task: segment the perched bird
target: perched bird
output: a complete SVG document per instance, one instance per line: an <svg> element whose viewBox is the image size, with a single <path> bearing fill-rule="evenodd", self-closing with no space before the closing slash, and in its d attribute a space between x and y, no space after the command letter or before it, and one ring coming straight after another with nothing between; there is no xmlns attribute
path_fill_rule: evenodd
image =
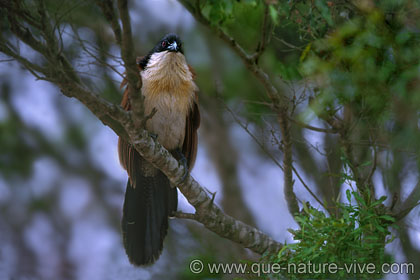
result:
<svg viewBox="0 0 420 280"><path fill-rule="evenodd" d="M194 73L187 63L183 53L182 42L176 34L168 34L162 38L147 55L137 60L142 84L141 93L144 97L145 116L149 115L155 107L156 112L146 123L146 129L177 159L184 163L188 170L192 169L195 161L197 149L197 130L200 124L200 116L197 103L197 93L198 89L194 81ZM124 138L119 138L118 148L120 163L127 171L129 178L127 184L123 210L122 225L123 243L130 262L135 265L145 265L154 263L162 253L164 239L167 234L168 226L168 219L177 208L177 191L176 186L172 186L167 177L159 170L142 158L138 152ZM126 111L131 109L128 92L126 88L121 104ZM127 83L123 80L122 87Z"/></svg>

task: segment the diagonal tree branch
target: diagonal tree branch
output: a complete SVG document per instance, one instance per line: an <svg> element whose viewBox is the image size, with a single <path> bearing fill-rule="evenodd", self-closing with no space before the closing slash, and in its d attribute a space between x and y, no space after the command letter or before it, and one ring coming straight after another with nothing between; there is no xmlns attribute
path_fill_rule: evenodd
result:
<svg viewBox="0 0 420 280"><path fill-rule="evenodd" d="M337 131L333 129L323 128L315 127L302 122L301 121L290 118L288 119L293 123L294 123L303 128L318 132L329 133L333 134L338 133Z"/></svg>
<svg viewBox="0 0 420 280"><path fill-rule="evenodd" d="M394 210L392 215L396 218L397 221L401 220L407 215L411 212L411 210L418 206L420 203L420 191L419 189L420 185L420 181L419 181L407 197L402 204L397 207ZM392 209L394 207L391 207L391 211Z"/></svg>
<svg viewBox="0 0 420 280"><path fill-rule="evenodd" d="M118 105L113 104L105 100L98 94L89 90L78 77L77 73L58 48L58 44L54 44L55 40L59 41L59 38L53 38L49 35L45 37L46 42L38 40L27 28L22 35L23 26L19 25L11 30L14 34L46 59L46 65L42 68L38 68L35 63L14 52L4 52L5 48L0 48L0 51L17 60L24 67L32 71L47 69L44 74L46 79L58 86L64 95L78 99L83 104L105 124L115 131L118 135L128 140L142 156L165 174L173 184L180 182L185 172L184 168L168 151L152 138L148 134L146 130L134 124L131 113L125 111ZM277 252L282 248L282 244L277 242L257 229L241 222L225 214L218 206L214 204L212 199L200 184L189 175L178 187L196 210L195 219L207 228L222 237L232 240L257 253L262 254L268 251L272 253ZM45 27L52 22L45 12L45 19L42 30L37 31L48 35L49 27ZM8 9L10 19L16 21L17 14L12 9ZM127 9L122 0L121 9ZM127 59L130 55L125 52ZM127 29L125 35L129 36ZM120 12L123 17L125 12ZM126 21L125 26L130 23ZM32 26L35 30L37 26Z"/></svg>
<svg viewBox="0 0 420 280"><path fill-rule="evenodd" d="M4 38L0 35L0 52L3 53L17 61L21 64L29 71L39 80L48 80L45 78L45 74L47 70L41 66L31 62L25 58L21 56L11 48L8 44L4 43L5 42Z"/></svg>
<svg viewBox="0 0 420 280"><path fill-rule="evenodd" d="M236 242L257 253L262 254L267 251L276 252L283 246L278 243L257 229L250 226L225 214L213 201L213 200L200 184L189 175L187 179L178 186L181 191L196 210L195 219L204 225L205 227L221 236ZM168 151L150 137L144 129L142 133L133 135L129 132L130 138L137 151L147 160L160 169L169 179L173 183L179 182L184 174L184 168L176 159L172 157Z"/></svg>

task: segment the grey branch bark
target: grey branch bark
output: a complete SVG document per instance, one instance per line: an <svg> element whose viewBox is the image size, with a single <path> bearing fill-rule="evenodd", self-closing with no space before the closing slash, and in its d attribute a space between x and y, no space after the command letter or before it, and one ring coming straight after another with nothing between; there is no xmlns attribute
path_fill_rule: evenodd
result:
<svg viewBox="0 0 420 280"><path fill-rule="evenodd" d="M185 171L183 166L164 148L150 137L147 131L135 125L131 114L125 111L119 106L105 100L96 93L91 91L85 87L76 72L66 58L63 52L59 52L58 45L54 43L59 40L54 33L47 32L52 28L51 20L46 13L43 26L31 26L32 28L50 35L45 36L45 41L38 38L20 24L17 19L19 16L18 12L25 15L32 12L25 9L16 4L11 4L7 1L0 0L0 4L8 11L9 20L17 23L11 31L17 37L41 55L46 61L46 65L41 67L25 58L11 48L8 42L2 38L0 42L0 51L10 57L15 59L25 68L42 78L52 82L58 86L64 95L78 99L83 104L106 125L119 135L130 141L141 155L168 176L169 180L175 184L180 181ZM259 254L267 252L276 253L282 248L282 244L275 241L267 235L255 228L245 224L225 214L218 206L214 204L212 199L200 184L199 185L189 174L185 181L177 186L196 210L195 219L207 228L220 236L231 240ZM123 20L123 24L127 20L124 28L122 42L125 36L129 36L127 19ZM27 25L31 25L31 21L26 21ZM126 9L123 2L121 8ZM129 53L126 58L131 57Z"/></svg>

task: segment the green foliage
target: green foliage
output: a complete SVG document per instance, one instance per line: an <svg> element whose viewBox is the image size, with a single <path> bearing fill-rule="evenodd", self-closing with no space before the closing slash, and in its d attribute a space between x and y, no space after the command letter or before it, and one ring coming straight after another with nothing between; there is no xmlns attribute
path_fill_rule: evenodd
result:
<svg viewBox="0 0 420 280"><path fill-rule="evenodd" d="M272 263L279 263L282 268L286 268L278 277L285 277L289 279L371 279L382 278L381 266L392 261L391 256L385 254L385 246L393 241L395 237L390 233L390 227L397 228L394 217L389 214L383 203L387 199L385 195L376 200L368 188L364 189L363 192L351 191L356 180L350 171L353 167L343 151L340 158L343 165L343 169L339 176L339 185L346 184L351 188L346 190L347 203L339 203L339 197L335 203L334 214L327 215L323 212L310 206L308 202L303 204L303 210L294 217L299 227L298 230L288 229L297 243L286 244L278 254L262 258ZM368 161L357 167L362 168L372 164ZM330 270L332 266L338 268Z"/></svg>
<svg viewBox="0 0 420 280"><path fill-rule="evenodd" d="M414 13L419 10L419 3L411 0L393 1L363 1L353 4L346 1L314 1L310 0L292 1L274 1L265 1L268 6L268 15L273 27L272 32L271 48L268 48L262 61L271 74L285 80L298 80L302 78L308 78L316 82L316 91L310 105L317 116L324 117L335 113L347 104L352 106L353 114L360 117L361 122L368 122L372 124L384 124L394 117L394 102L400 102L415 111L420 105L418 74L418 65L420 58L419 37L416 32L416 23L407 22L407 16L415 19ZM203 14L214 24L221 27L226 31L251 53L259 44L264 11L264 1L209 0L202 5ZM285 50L277 40L282 39L296 45ZM403 136L400 145L413 144L415 141ZM414 133L410 128L406 133Z"/></svg>
<svg viewBox="0 0 420 280"><path fill-rule="evenodd" d="M222 25L228 18L232 17L233 4L233 0L214 0L212 1L208 1L203 9L203 13L213 24L218 25Z"/></svg>
<svg viewBox="0 0 420 280"><path fill-rule="evenodd" d="M289 230L293 235L297 243L285 245L277 256L272 256L270 262L279 262L282 268L292 264L313 264L317 269L325 263L335 263L338 267L349 268L351 264L375 264L377 269L382 264L391 261L390 257L384 253L384 247L393 240L388 227L394 222L394 218L383 213L382 204L386 197L381 198L371 203L364 200L358 193L347 190L346 194L348 204L338 203L337 207L341 213L339 217L327 216L323 212L304 204L304 211L295 217L300 229L296 230ZM348 274L345 268L335 273L296 273L292 270L287 275L287 279L300 279L305 278L318 279L322 278L337 279L356 277L360 279L369 279L381 277L381 273L370 274L352 270ZM356 204L352 204L352 199L356 200Z"/></svg>
<svg viewBox="0 0 420 280"><path fill-rule="evenodd" d="M261 6L262 1L254 0L244 0L240 1L234 0L209 0L204 2L202 9L202 13L208 18L213 25L218 25L222 26L229 20L236 20L241 18L245 14L249 16L254 16L259 14L254 12L257 6Z"/></svg>
<svg viewBox="0 0 420 280"><path fill-rule="evenodd" d="M250 53L255 51L260 40L263 21L263 14L264 8L263 1L259 0L210 0L200 2L203 15L214 25L220 27L231 36L245 49ZM263 89L261 86L243 66L242 62L237 60L228 53L222 53L223 59L225 63L220 69L222 82L224 87L223 96L226 102L237 102L239 96L243 103L247 117L251 122L262 123L261 114L267 114L270 110L267 106L260 103L264 102L268 102L267 96L261 93ZM273 67L278 74L287 77L299 75L297 67L291 67L272 58L275 54L271 52L267 59L264 58L264 63ZM212 73L205 73L201 72L197 77L201 90L208 92L214 92L214 84L206 78ZM277 13L274 9L272 13ZM203 88L208 85L208 89Z"/></svg>
<svg viewBox="0 0 420 280"><path fill-rule="evenodd" d="M397 22L389 22L387 12L380 7L372 7L331 31L329 35L314 41L302 64L301 69L303 75L316 78L320 90L317 94L317 105L312 108L318 115L328 109L346 105L351 105L355 114L372 122L383 122L391 118L392 103L398 99L410 106L420 106L419 98L410 94L419 91L416 81L420 56L418 35Z"/></svg>

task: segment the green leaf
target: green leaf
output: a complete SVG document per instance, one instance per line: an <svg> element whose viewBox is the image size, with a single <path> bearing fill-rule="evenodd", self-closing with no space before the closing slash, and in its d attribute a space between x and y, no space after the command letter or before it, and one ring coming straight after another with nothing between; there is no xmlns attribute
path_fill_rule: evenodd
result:
<svg viewBox="0 0 420 280"><path fill-rule="evenodd" d="M305 48L300 57L300 62L303 62L311 49L312 43L309 43Z"/></svg>
<svg viewBox="0 0 420 280"><path fill-rule="evenodd" d="M351 193L350 189L347 189L346 192L346 196L349 203L351 203Z"/></svg>
<svg viewBox="0 0 420 280"><path fill-rule="evenodd" d="M395 218L391 216L387 215L383 215L379 217L381 219L393 222L395 222Z"/></svg>
<svg viewBox="0 0 420 280"><path fill-rule="evenodd" d="M362 167L368 166L372 164L372 161L367 161L363 163L359 166Z"/></svg>
<svg viewBox="0 0 420 280"><path fill-rule="evenodd" d="M274 25L278 25L279 23L279 17L277 9L272 5L270 5L269 8L269 12L271 19L274 24Z"/></svg>

